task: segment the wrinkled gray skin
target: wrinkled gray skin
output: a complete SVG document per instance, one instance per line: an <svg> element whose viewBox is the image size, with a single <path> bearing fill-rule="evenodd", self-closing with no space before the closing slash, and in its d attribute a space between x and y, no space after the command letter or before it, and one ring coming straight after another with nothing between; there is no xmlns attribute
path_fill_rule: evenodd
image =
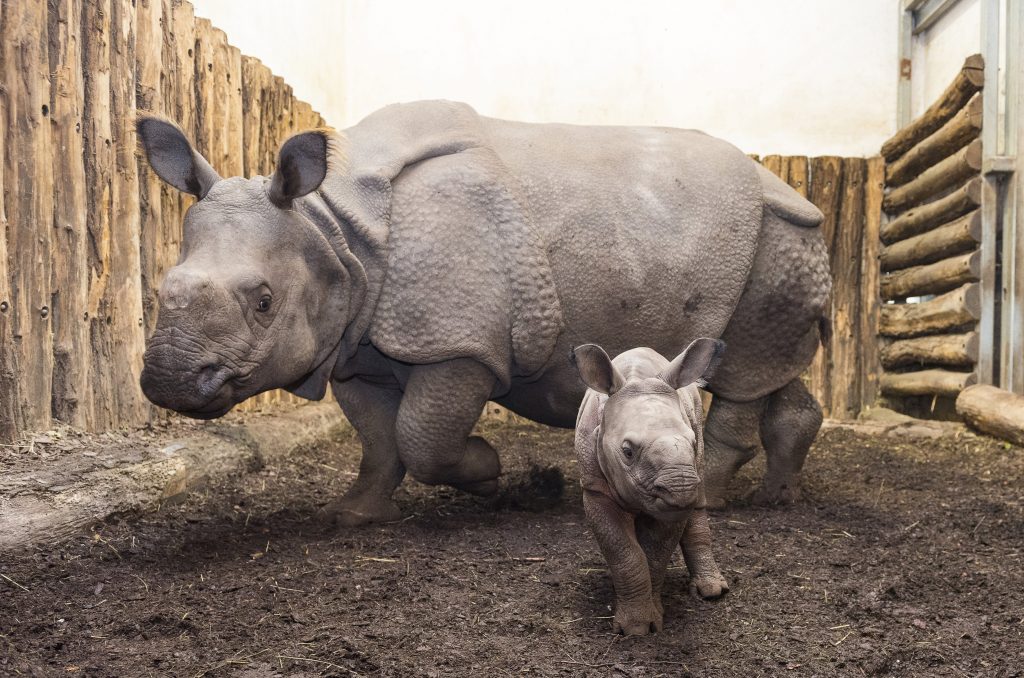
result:
<svg viewBox="0 0 1024 678"><path fill-rule="evenodd" d="M221 179L173 125L155 118L141 118L137 130L151 165L161 178L201 199L186 214L182 255L161 286L159 318L145 356L142 388L154 403L196 417L217 417L250 395L279 386L316 400L330 387L364 443L360 474L347 494L324 509L348 525L401 517L390 496L408 470L418 480L484 494L495 492L500 465L493 447L470 432L488 398L538 422L571 428L585 388L564 355L573 346L596 341L614 354L641 344L670 355L700 336L723 338L731 347L709 388L715 395L706 428L708 503L719 503L729 477L765 443L769 463L760 498L792 501L798 494L798 470L820 423L820 411L797 377L813 357L830 282L818 210L731 145L693 130L522 124L480 117L467 105L440 101L388 106L341 134L321 130L296 135L282 145L274 176Z"/></svg>
<svg viewBox="0 0 1024 678"><path fill-rule="evenodd" d="M637 348L622 353L612 361L600 347L590 344L575 348L573 355L582 379L588 387L579 411L575 440L585 511L592 530L609 566L616 595L613 630L628 635L642 635L662 629L663 610L661 592L667 567L676 548L681 547L691 578L691 592L707 598L717 598L729 589L713 557L702 479L705 470L702 405L698 389L714 370L725 345L710 338L697 339L671 363L651 348Z"/></svg>

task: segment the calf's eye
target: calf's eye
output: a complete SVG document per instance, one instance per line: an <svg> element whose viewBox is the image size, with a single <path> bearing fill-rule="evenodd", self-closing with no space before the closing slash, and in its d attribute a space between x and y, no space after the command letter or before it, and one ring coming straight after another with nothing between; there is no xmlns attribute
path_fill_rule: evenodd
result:
<svg viewBox="0 0 1024 678"><path fill-rule="evenodd" d="M271 304L271 297L268 295L263 295L259 300L257 304L257 311L263 313L269 311Z"/></svg>
<svg viewBox="0 0 1024 678"><path fill-rule="evenodd" d="M632 445L629 441L623 441L621 449L623 454L627 460L632 460L634 453L634 449Z"/></svg>

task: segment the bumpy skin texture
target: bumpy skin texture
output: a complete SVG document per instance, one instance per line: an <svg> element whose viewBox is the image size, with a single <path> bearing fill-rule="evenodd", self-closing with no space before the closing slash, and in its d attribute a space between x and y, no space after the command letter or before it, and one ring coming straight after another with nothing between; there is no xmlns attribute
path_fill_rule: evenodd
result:
<svg viewBox="0 0 1024 678"><path fill-rule="evenodd" d="M694 380L705 371L704 365L683 384L662 381L669 362L650 348L637 348L619 355L610 364L618 376L613 385L588 378L585 366L579 369L589 386L579 412L575 440L586 516L610 569L616 595L613 630L629 635L640 635L663 629L661 594L666 569L675 550L681 546L691 577L691 593L707 598L717 598L729 589L713 557L702 480L705 467L701 400ZM576 350L577 363L587 359Z"/></svg>
<svg viewBox="0 0 1024 678"><path fill-rule="evenodd" d="M757 416L741 418L755 442L765 401L794 379L810 360L828 290L827 267L816 209L728 144L698 132L672 129L523 124L483 118L463 103L421 102L386 107L342 134L321 130L296 136L284 144L273 177L220 179L170 123L145 117L138 133L151 163L163 179L201 198L188 212L181 258L163 284L159 319L145 361L143 389L154 403L198 417L216 417L253 394L280 386L317 400L330 384L364 440L364 462L352 491L327 509L347 524L395 518L390 496L407 469L424 482L445 482L476 493L492 492L499 469L493 449L467 434L488 397L537 422L572 427L585 388L564 356L572 346L596 341L614 354L642 344L669 356L698 336L724 337L734 345L710 387L723 409L757 409ZM767 496L795 486L806 434L777 445L781 481L766 485ZM731 416L709 417L708 435L730 439ZM780 399L772 411L785 418L796 399ZM735 450L724 444L722 458L730 474Z"/></svg>

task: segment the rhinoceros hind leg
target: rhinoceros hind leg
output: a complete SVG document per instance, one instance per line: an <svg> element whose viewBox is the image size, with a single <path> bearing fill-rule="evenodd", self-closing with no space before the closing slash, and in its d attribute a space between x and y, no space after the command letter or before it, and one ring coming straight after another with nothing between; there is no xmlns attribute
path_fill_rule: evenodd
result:
<svg viewBox="0 0 1024 678"><path fill-rule="evenodd" d="M762 443L766 451L766 471L761 488L752 496L755 503L792 503L800 499L800 473L809 449L819 430L822 422L822 412L818 403L798 377L770 396L760 427Z"/></svg>
<svg viewBox="0 0 1024 678"><path fill-rule="evenodd" d="M704 485L708 508L720 508L725 505L728 486L738 469L752 459L760 448L759 423L764 405L764 398L748 402L737 402L714 396L709 410L704 430L705 464Z"/></svg>
<svg viewBox="0 0 1024 678"><path fill-rule="evenodd" d="M405 468L400 460L394 430L402 394L396 383L390 387L370 383L357 378L341 382L332 382L332 389L336 399L359 435L362 443L362 457L358 476L344 496L326 505L322 510L324 515L340 525L355 526L372 523L397 521L401 518L401 512L391 496L405 475Z"/></svg>
<svg viewBox="0 0 1024 678"><path fill-rule="evenodd" d="M401 460L416 479L426 484L445 484L479 495L492 495L498 490L497 479L501 470L497 453L484 439L469 435L493 389L496 381L492 371L472 359L457 359L439 363L415 366L410 373L397 418L396 436Z"/></svg>

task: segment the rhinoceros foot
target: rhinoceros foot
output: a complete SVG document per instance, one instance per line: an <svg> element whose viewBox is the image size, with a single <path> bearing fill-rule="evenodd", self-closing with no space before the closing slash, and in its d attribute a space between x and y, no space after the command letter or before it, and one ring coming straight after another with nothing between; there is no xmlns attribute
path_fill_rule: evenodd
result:
<svg viewBox="0 0 1024 678"><path fill-rule="evenodd" d="M792 481L783 485L766 484L757 489L750 497L750 503L763 506L780 505L787 505L796 503L801 500L802 494L798 483Z"/></svg>
<svg viewBox="0 0 1024 678"><path fill-rule="evenodd" d="M477 496L486 497L494 496L498 491L499 487L497 478L494 478L470 483L458 484L452 485L457 489Z"/></svg>
<svg viewBox="0 0 1024 678"><path fill-rule="evenodd" d="M395 522L401 520L402 514L397 504L392 499L362 495L355 497L343 497L329 503L320 510L321 516L326 520L339 526L348 527L353 527L375 523Z"/></svg>

